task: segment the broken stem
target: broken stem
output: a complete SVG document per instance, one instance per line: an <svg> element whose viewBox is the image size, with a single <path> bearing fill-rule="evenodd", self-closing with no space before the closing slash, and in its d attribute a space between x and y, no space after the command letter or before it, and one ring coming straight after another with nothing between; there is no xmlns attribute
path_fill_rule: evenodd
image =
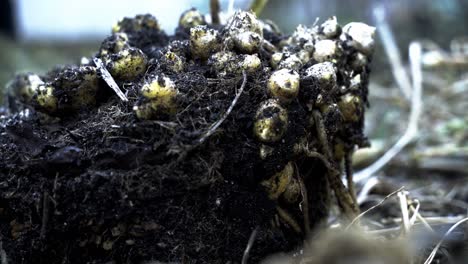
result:
<svg viewBox="0 0 468 264"><path fill-rule="evenodd" d="M220 9L220 5L219 0L210 0L210 12L213 26L214 25L219 25L220 23L220 15L219 17Z"/></svg>
<svg viewBox="0 0 468 264"><path fill-rule="evenodd" d="M317 111L313 111L313 115L316 126L318 136L320 144L322 145L322 149L325 154L324 158L323 155L309 151L306 151L306 154L310 157L317 157L321 159L329 170L327 174L329 179L330 185L335 193L339 204L344 213L347 218L352 219L359 213L359 209L357 205L356 200L351 197L349 190L347 190L341 179L339 170L335 168L330 161L332 160L332 153L329 146L328 139L326 131L321 114Z"/></svg>
<svg viewBox="0 0 468 264"><path fill-rule="evenodd" d="M250 6L249 10L250 10L255 13L257 17L261 14L268 1L269 0L253 0Z"/></svg>

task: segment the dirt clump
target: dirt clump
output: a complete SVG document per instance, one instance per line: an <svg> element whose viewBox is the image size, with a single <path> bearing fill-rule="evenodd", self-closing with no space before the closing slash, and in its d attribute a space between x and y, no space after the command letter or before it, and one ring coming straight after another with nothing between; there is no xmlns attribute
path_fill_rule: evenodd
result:
<svg viewBox="0 0 468 264"><path fill-rule="evenodd" d="M1 117L0 136L0 243L10 263L136 263L153 260L168 262L213 263L240 262L251 235L256 233L249 260L255 262L272 253L295 249L309 232L326 219L332 190L345 213L355 213L350 194L341 192L345 188L335 181L346 154L367 143L363 130L371 56L373 28L359 24L341 28L334 17L322 25L301 26L290 36L280 34L249 12L237 11L225 25L209 25L198 11L192 9L181 16L175 36L166 36L153 16L143 15L124 19L114 27L112 35L105 39L96 55L80 64L57 68L42 76L22 74L10 83L9 113ZM123 94L119 98L109 86L114 80ZM98 58L106 68L93 63Z"/></svg>

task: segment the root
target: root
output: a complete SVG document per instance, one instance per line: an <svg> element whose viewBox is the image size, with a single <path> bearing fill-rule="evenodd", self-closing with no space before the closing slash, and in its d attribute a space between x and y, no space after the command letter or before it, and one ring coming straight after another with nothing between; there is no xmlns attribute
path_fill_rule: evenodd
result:
<svg viewBox="0 0 468 264"><path fill-rule="evenodd" d="M332 153L329 146L325 125L324 126L322 115L316 110L312 112L315 123L320 144L321 142L323 152L327 158L328 160L332 160Z"/></svg>
<svg viewBox="0 0 468 264"><path fill-rule="evenodd" d="M40 234L41 239L45 239L49 217L49 206L50 202L49 200L49 196L48 192L44 192L43 197L42 223L41 227Z"/></svg>
<svg viewBox="0 0 468 264"><path fill-rule="evenodd" d="M325 164L329 171L327 175L330 183L330 185L334 192L341 208L346 217L351 221L353 219L359 214L359 209L355 199L354 200L349 191L343 183L340 177L341 173L331 162L333 159L332 153L329 146L328 139L323 121L321 114L317 111L313 111L313 115L316 126L318 136L322 149L323 153L325 153L325 158L322 154L308 150L306 152L306 156L318 158Z"/></svg>
<svg viewBox="0 0 468 264"><path fill-rule="evenodd" d="M302 232L302 231L299 224L297 222L288 212L281 208L282 207L277 206L276 208L279 216L280 216L283 221L293 229L296 233L301 234Z"/></svg>
<svg viewBox="0 0 468 264"><path fill-rule="evenodd" d="M243 264L247 264L248 263L248 259L249 257L250 251L255 241L255 239L257 235L259 227L256 227L252 232L249 238L247 246L243 254L242 261L241 263Z"/></svg>
<svg viewBox="0 0 468 264"><path fill-rule="evenodd" d="M309 209L308 198L307 189L304 183L304 181L302 177L299 172L299 170L297 166L297 164L295 164L296 173L300 188L302 197L303 199L301 207L301 211L303 212L304 224L304 228L306 237L310 237L309 236L311 232L310 228Z"/></svg>
<svg viewBox="0 0 468 264"><path fill-rule="evenodd" d="M328 175L331 188L334 190L338 203L343 211L344 214L350 221L356 217L359 213L359 209L357 205L353 200L348 190L347 190L340 177L340 174L335 174L329 172Z"/></svg>
<svg viewBox="0 0 468 264"><path fill-rule="evenodd" d="M235 97L227 110L221 118L210 126L209 130L198 140L198 144L201 144L217 130L217 129L226 119L229 116L237 102L240 96L243 92L247 82L247 75L245 71L243 71L243 81L241 86L237 92Z"/></svg>
<svg viewBox="0 0 468 264"><path fill-rule="evenodd" d="M350 150L346 153L345 160L345 171L347 182L347 186L352 199L353 199L353 201L356 205L358 204L357 199L356 190L355 192L355 187L353 179L352 160L353 151L351 150Z"/></svg>

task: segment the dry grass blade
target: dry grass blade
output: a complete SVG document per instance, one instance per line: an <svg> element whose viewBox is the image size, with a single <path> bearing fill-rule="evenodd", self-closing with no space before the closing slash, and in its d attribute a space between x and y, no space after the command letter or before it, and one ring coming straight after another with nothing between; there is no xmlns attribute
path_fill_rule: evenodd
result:
<svg viewBox="0 0 468 264"><path fill-rule="evenodd" d="M378 203L360 214L355 218L352 221L345 229L346 230L347 230L351 227L361 218L366 214L376 208L382 204L388 199L401 191L406 187L403 186L389 194L385 197Z"/></svg>
<svg viewBox="0 0 468 264"><path fill-rule="evenodd" d="M412 202L416 204L416 205L415 209L410 203L409 207L413 214L410 219L410 224L411 226L414 225L414 224L418 218L418 216L420 216L419 212L420 206L420 202L417 200L413 200Z"/></svg>
<svg viewBox="0 0 468 264"><path fill-rule="evenodd" d="M423 218L424 222L418 217L419 222L421 223L417 222L412 227L416 227L421 225L428 229L428 231L433 232L435 231L431 228L429 224L435 225L444 224L454 224L461 220L465 218L465 216L461 217L460 216L452 217L454 216L451 216L447 217L429 217ZM381 235L396 234L401 232L401 228L400 226L396 226L396 227L385 228L374 230L364 231L367 233L365 234L374 235ZM402 219L400 218L396 218L398 219L393 219L391 220L395 223L401 223Z"/></svg>
<svg viewBox="0 0 468 264"><path fill-rule="evenodd" d="M122 101L127 102L128 100L124 93L121 91L114 79L104 65L101 59L97 58L92 59L100 72L104 81L108 84L110 88L112 88Z"/></svg>
<svg viewBox="0 0 468 264"><path fill-rule="evenodd" d="M461 220L456 223L446 232L442 238L436 245L429 256L424 263L425 264L430 264L433 260L438 250L444 241L451 233L456 228L463 223L467 221L468 221L468 217Z"/></svg>
<svg viewBox="0 0 468 264"><path fill-rule="evenodd" d="M454 224L459 221L465 218L466 215L460 215L456 216L440 216L424 217L425 223L421 221L420 223L416 221L415 225L420 224L424 226L425 226L430 224L435 225ZM403 220L400 218L393 218L390 220L394 223L402 223ZM433 231L432 227L430 230Z"/></svg>
<svg viewBox="0 0 468 264"><path fill-rule="evenodd" d="M420 205L419 201L417 201L417 207L415 208L411 205L410 204L409 209L413 212L413 216L417 216L416 217L429 231L434 232L434 231L430 225L429 224L427 220L419 213L419 209Z"/></svg>
<svg viewBox="0 0 468 264"><path fill-rule="evenodd" d="M357 203L360 204L364 202L368 197L369 192L373 189L372 188L376 186L380 182L378 178L377 177L373 177L366 181L366 182L359 193L357 199Z"/></svg>
<svg viewBox="0 0 468 264"><path fill-rule="evenodd" d="M407 100L410 100L412 91L411 86L410 80L406 72L402 62L400 52L397 45L393 35L392 31L385 18L385 9L381 6L376 6L373 11L374 18L378 29L379 36L381 37L383 46L390 63L392 69L392 73L396 82L398 86L401 90Z"/></svg>
<svg viewBox="0 0 468 264"><path fill-rule="evenodd" d="M400 208L402 213L403 225L404 234L405 234L409 233L410 229L410 220L409 216L408 205L407 192L405 191L399 191L397 195L399 199Z"/></svg>

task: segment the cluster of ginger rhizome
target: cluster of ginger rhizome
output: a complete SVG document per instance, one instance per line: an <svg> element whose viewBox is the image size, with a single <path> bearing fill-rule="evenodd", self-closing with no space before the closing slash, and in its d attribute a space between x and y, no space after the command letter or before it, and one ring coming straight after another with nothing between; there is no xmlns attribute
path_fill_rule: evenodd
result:
<svg viewBox="0 0 468 264"><path fill-rule="evenodd" d="M147 260L221 263L240 260L251 235L255 234L250 253L251 260L256 261L274 252L293 250L325 220L332 201L336 201L345 218L351 219L358 213L353 194L340 180L345 162L355 148L368 144L363 132L364 115L375 28L355 22L340 27L335 17L308 27L300 25L291 35L284 35L272 21L262 21L251 12L237 11L224 24L209 24L198 10L192 9L182 13L175 35L167 36L154 16L147 15L125 18L116 24L95 55L81 60L80 64L58 67L43 75L19 74L9 85L9 114L1 118L0 207L1 244L12 263L80 263L96 261L138 262ZM110 87L114 81L122 93L119 98Z"/></svg>

